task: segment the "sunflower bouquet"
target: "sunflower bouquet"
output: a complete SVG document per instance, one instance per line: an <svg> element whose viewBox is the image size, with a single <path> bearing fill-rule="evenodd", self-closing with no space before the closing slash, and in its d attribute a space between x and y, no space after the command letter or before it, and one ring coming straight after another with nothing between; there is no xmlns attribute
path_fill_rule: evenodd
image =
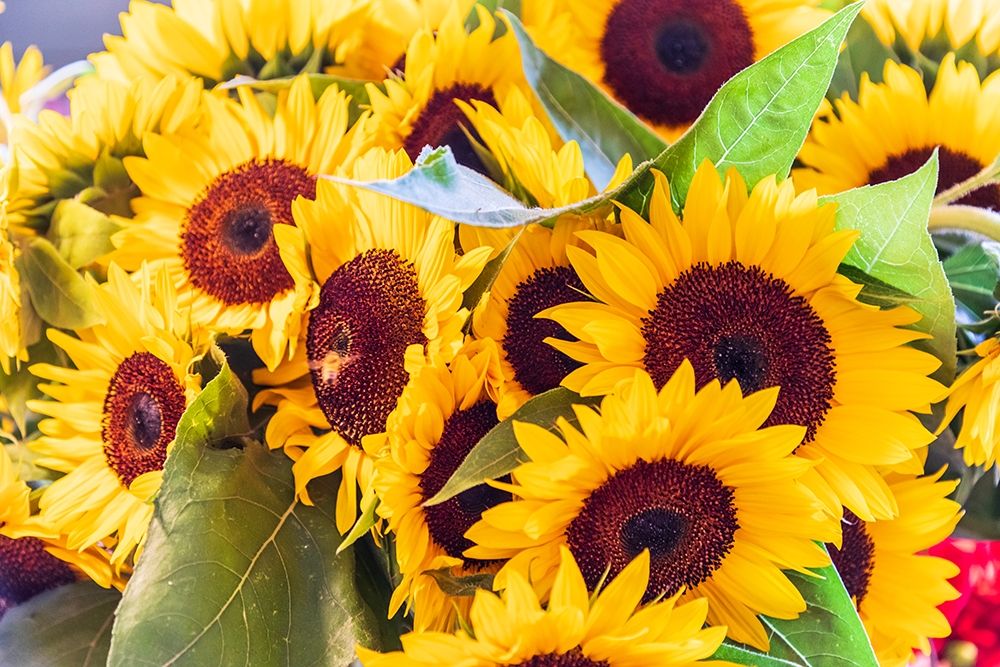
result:
<svg viewBox="0 0 1000 667"><path fill-rule="evenodd" d="M0 573L0 665L239 665L615 667L709 664L766 667L902 666L951 631L939 606L958 597L955 564L926 552L953 534L986 539L1000 534L995 466L1000 440L1000 22L987 3L968 0L520 0L302 0L134 0L100 53L50 75L38 51L0 47ZM68 86L68 113L41 110Z"/></svg>

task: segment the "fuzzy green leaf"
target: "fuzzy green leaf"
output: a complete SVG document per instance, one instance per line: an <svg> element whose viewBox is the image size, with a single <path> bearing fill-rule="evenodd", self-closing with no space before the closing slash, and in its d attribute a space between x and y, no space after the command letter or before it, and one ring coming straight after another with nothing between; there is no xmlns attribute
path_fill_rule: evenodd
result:
<svg viewBox="0 0 1000 667"><path fill-rule="evenodd" d="M375 605L363 597L365 588L356 581L355 549L336 555L340 540L332 513L336 500L336 477L320 479L310 490L316 506L308 508L295 501L290 460L281 452L269 452L265 446L241 437L247 425L245 391L226 364L180 419L176 442L168 458L146 546L116 616L109 666L243 664L283 666L316 665L346 665L352 660L356 643L380 647L379 621L384 615L386 599Z"/></svg>
<svg viewBox="0 0 1000 667"><path fill-rule="evenodd" d="M944 269L956 301L971 321L980 321L987 311L991 311L997 306L997 300L994 295L998 282L998 265L996 257L996 251L988 252L985 246L1000 248L1000 244L993 242L969 244L943 261Z"/></svg>
<svg viewBox="0 0 1000 667"><path fill-rule="evenodd" d="M862 234L842 262L914 297L916 301L908 304L924 317L914 327L932 335L933 339L919 342L943 362L935 377L943 382L949 382L954 373L956 364L955 303L946 276L927 228L928 220L937 182L938 163L936 153L927 163L914 173L897 180L872 186L866 186L823 198L823 202L833 201L838 204L836 223L837 229L856 229Z"/></svg>
<svg viewBox="0 0 1000 667"><path fill-rule="evenodd" d="M518 40L525 77L548 114L563 140L577 142L581 150L587 175L599 189L605 188L614 175L617 164L623 155L630 154L636 164L659 154L668 146L652 129L632 113L585 78L552 59L537 47L519 20L511 12L504 12Z"/></svg>
<svg viewBox="0 0 1000 667"><path fill-rule="evenodd" d="M114 612L122 596L117 590L102 588L88 581L65 585L41 594L9 610L0 621L0 664L21 667L98 667L106 664Z"/></svg>
<svg viewBox="0 0 1000 667"><path fill-rule="evenodd" d="M565 214L607 213L611 211L611 202L646 174L649 163L642 165L619 187L573 204L557 208L528 207L492 182L473 170L458 164L448 146L433 148L425 147L418 158L413 169L398 178L365 182L331 176L321 176L331 181L380 193L417 206L450 220L476 226L500 228L547 222Z"/></svg>
<svg viewBox="0 0 1000 667"><path fill-rule="evenodd" d="M366 86L369 83L377 83L364 80L310 72L308 76L314 98L318 99L329 86L335 85L351 97L351 110L349 123L353 124L361 114L361 107L368 105L370 101ZM240 75L219 85L220 90L232 90L242 86L248 87L261 92L275 93L289 88L296 77L292 76L285 76L280 78L258 79L244 75Z"/></svg>
<svg viewBox="0 0 1000 667"><path fill-rule="evenodd" d="M712 656L710 660L719 660L752 667L800 667L799 663L784 660L767 655L757 650L726 640Z"/></svg>
<svg viewBox="0 0 1000 667"><path fill-rule="evenodd" d="M40 317L52 326L68 329L82 329L101 323L104 319L95 311L93 289L60 255L57 249L44 238L36 237L26 244L16 262L21 278L25 283L34 309Z"/></svg>
<svg viewBox="0 0 1000 667"><path fill-rule="evenodd" d="M837 13L815 29L803 35L737 74L720 88L692 128L653 161L653 166L669 176L675 206L680 209L698 165L707 158L722 170L736 167L750 186L769 175L786 176L807 134L814 116L831 82L841 44L863 3L856 2ZM622 202L634 210L645 212L654 182L649 176L627 193Z"/></svg>
<svg viewBox="0 0 1000 667"><path fill-rule="evenodd" d="M518 444L513 429L513 421L526 422L553 429L558 418L563 417L575 425L576 421L572 405L596 405L601 399L594 397L584 398L565 388L559 387L533 397L507 419L488 432L475 446L438 493L426 502L426 506L436 505L444 502L464 491L491 479L496 479L509 473L526 460L526 456Z"/></svg>
<svg viewBox="0 0 1000 667"><path fill-rule="evenodd" d="M114 233L120 230L121 226L99 211L76 200L61 200L55 209L47 236L61 255L72 268L77 269L88 265L115 249L110 239Z"/></svg>
<svg viewBox="0 0 1000 667"><path fill-rule="evenodd" d="M879 667L870 642L854 605L836 569L832 565L816 571L819 577L790 572L788 576L802 594L807 604L807 610L796 619L785 620L762 617L762 621L769 631L771 645L768 655L805 667Z"/></svg>
<svg viewBox="0 0 1000 667"><path fill-rule="evenodd" d="M492 591L494 574L485 573L456 577L451 572L451 567L438 570L431 570L426 573L433 578L442 592L452 596L463 597L471 597L475 595L477 590Z"/></svg>

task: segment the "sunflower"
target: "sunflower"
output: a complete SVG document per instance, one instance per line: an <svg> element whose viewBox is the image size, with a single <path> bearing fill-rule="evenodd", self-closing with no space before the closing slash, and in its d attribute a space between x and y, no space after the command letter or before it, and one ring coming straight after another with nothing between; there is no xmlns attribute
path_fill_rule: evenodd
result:
<svg viewBox="0 0 1000 667"><path fill-rule="evenodd" d="M640 367L661 387L686 357L694 366L699 386L714 379L737 380L746 392L781 386L776 408L767 424L797 424L807 429L797 456L817 464L808 477L813 488L839 516L841 503L866 520L895 516L897 504L875 466L904 465L909 472L920 465L912 453L933 439L908 410L925 410L945 389L926 376L940 365L936 358L905 345L927 335L898 327L915 323L920 316L906 307L883 311L856 301L861 288L835 272L857 236L856 231L834 231L835 205L818 206L814 191L796 196L792 183L765 179L749 194L739 174L732 170L723 183L714 167L705 161L694 176L681 221L673 214L666 178L657 172L648 223L626 207L620 211L624 240L603 232L578 232L578 236L596 250L593 254L571 247L566 253L593 301L565 304L540 313L562 325L578 342L549 339L549 343L584 365L565 378L564 385L585 395L602 395Z"/></svg>
<svg viewBox="0 0 1000 667"><path fill-rule="evenodd" d="M1000 48L1000 19L989 4L976 0L867 0L862 15L874 29L880 40L890 47L894 46L904 57L919 54L924 58L913 58L924 63L939 61L947 51L957 51L963 56L970 55L977 59L993 60L995 66L997 53Z"/></svg>
<svg viewBox="0 0 1000 667"><path fill-rule="evenodd" d="M388 608L391 617L406 599L413 606L415 630L433 629L449 632L456 628L456 613L467 616L471 597L452 598L444 593L428 572L445 569L457 577L497 572L499 563L463 558L463 552L472 545L462 534L478 520L484 510L510 498L510 494L483 484L435 506L426 507L422 504L438 492L481 438L499 423L493 398L500 378L499 356L494 341L487 339L468 343L449 365L434 362L418 370L403 392L387 423L388 448L377 461L373 484L380 500L378 511L396 535L396 555L402 577Z"/></svg>
<svg viewBox="0 0 1000 667"><path fill-rule="evenodd" d="M261 370L254 374L255 383L274 388L258 393L253 406L276 405L277 411L269 422L265 436L270 447L282 447L296 461L293 467L297 494L305 503L311 503L306 487L309 480L341 469L343 474L336 508L337 527L345 533L355 521L358 483L367 490L374 465L366 452L386 429L386 422L408 382L410 371L422 364L426 353L432 358L454 356L462 342L462 327L469 313L461 308L462 294L481 271L492 249L483 247L458 258L454 246L455 224L379 194L347 188L323 180L318 183L315 202L300 197L292 206L296 226L282 225L273 230L285 264L298 289L306 289L312 294L301 328L301 340L292 358L284 361L272 372ZM413 166L405 153L373 149L353 163L351 178L364 181L399 177Z"/></svg>
<svg viewBox="0 0 1000 667"><path fill-rule="evenodd" d="M495 20L484 7L476 5L480 25L468 34L465 29L463 14L457 5L449 10L437 30L423 29L414 36L405 54L402 78L391 77L384 81L384 91L373 83L367 87L380 144L389 149L404 148L413 161L425 146L450 146L458 162L486 174L487 170L475 146L480 140L470 133L466 116L457 102L483 101L495 106L498 100L505 98L511 86L520 83L520 56L514 35L508 32L494 40Z"/></svg>
<svg viewBox="0 0 1000 667"><path fill-rule="evenodd" d="M765 55L820 24L830 13L819 7L819 0L580 0L531 0L525 9L525 21L529 31L547 53L601 86L606 92L656 128L663 137L673 140L691 125L724 82Z"/></svg>
<svg viewBox="0 0 1000 667"><path fill-rule="evenodd" d="M941 64L932 92L927 95L919 72L891 61L885 63L883 83L874 84L865 75L861 81L857 103L845 96L834 103L835 113L817 119L799 155L803 168L794 170L794 179L799 188L815 188L822 194L838 192L867 184L883 183L910 174L926 162L935 148L939 148L938 193L970 178L995 161L1000 153L1000 119L994 111L1000 102L1000 71L981 82L974 66L965 62L956 63L954 54L948 54ZM992 185L976 190L960 199L958 203L1000 210L1000 187Z"/></svg>
<svg viewBox="0 0 1000 667"><path fill-rule="evenodd" d="M163 463L173 442L178 419L200 390L200 376L193 371L192 363L204 353L204 342L190 342L186 314L179 307L167 273L142 269L133 279L115 264L110 265L108 282L94 288L95 306L106 323L76 332L78 337L50 328L47 337L67 354L74 367L37 364L29 368L37 377L57 383L39 385L51 400L29 401L28 408L45 417L39 424L40 437L30 445L39 456L37 464L66 474L46 488L39 505L42 517L67 534L68 548L81 550L106 541L116 540L111 562L119 571L143 540L154 509L151 500L161 486Z"/></svg>
<svg viewBox="0 0 1000 667"><path fill-rule="evenodd" d="M126 84L85 77L69 92L70 110L69 118L53 111L42 111L36 123L20 123L13 153L19 168L17 186L10 194L9 216L11 228L21 235L45 234L63 202L82 203L103 214L131 217L130 201L137 193L136 187L126 175L121 160L124 156L143 155L143 140L149 132L173 133L195 126L201 119L201 86L196 80L180 81L170 78L159 82L142 80Z"/></svg>
<svg viewBox="0 0 1000 667"><path fill-rule="evenodd" d="M960 506L946 497L957 487L957 481L940 482L940 473L926 477L890 475L888 481L899 503L900 514L896 519L866 522L846 512L843 523L843 541L839 549L831 545L831 557L858 609L881 665L885 667L901 667L909 662L914 648L929 653L928 637L938 638L949 636L949 624L938 608L941 603L958 598L958 593L947 581L959 573L959 568L948 560L920 554L950 535L961 517Z"/></svg>
<svg viewBox="0 0 1000 667"><path fill-rule="evenodd" d="M360 78L380 77L391 62L382 63L370 57L384 51L399 52L408 37L401 29L391 30L382 17L373 13L373 3L368 0L345 0L341 2L269 0L174 0L170 7L150 0L133 0L127 13L121 15L122 36L105 35L105 51L89 57L102 77L126 81L146 76L198 76L209 88L240 75L261 79L281 78L308 72L328 71ZM394 14L401 20L416 21L422 15L415 9ZM404 10L417 3L396 0L395 4ZM369 57L355 59L355 53L366 50Z"/></svg>
<svg viewBox="0 0 1000 667"><path fill-rule="evenodd" d="M11 360L23 361L27 359L27 353L25 348L26 338L22 327L21 288L19 275L14 265L17 250L9 235L7 213L9 184L11 177L10 168L0 169L0 369L8 376L11 372Z"/></svg>
<svg viewBox="0 0 1000 667"><path fill-rule="evenodd" d="M963 411L962 423L955 446L963 450L963 457L967 465L983 466L988 469L995 464L997 456L997 444L1000 439L1000 339L990 338L976 346L975 351L979 358L974 364L964 370L951 386L940 431L953 421L959 412Z"/></svg>
<svg viewBox="0 0 1000 667"><path fill-rule="evenodd" d="M564 418L557 421L558 435L537 425L514 422L514 433L528 460L512 472L512 483L491 482L498 489L512 493L516 499L489 509L465 535L477 545L466 551L466 558L508 559L494 580L498 589L506 585L513 571L529 577L542 591L551 586L561 546L569 546L591 591L606 575L615 576L637 555L648 548L653 559L644 601L682 593L682 599L708 598L710 623L726 625L732 639L766 649L769 639L756 614L792 619L805 609L803 598L781 570L824 566L828 558L812 540L836 540L840 532L820 501L798 481L813 463L790 456L806 433L800 425L763 426L776 403L777 387L743 397L737 384L714 381L695 392L695 369L685 360L658 393L649 375L637 369L602 401L600 411L576 405L577 428Z"/></svg>
<svg viewBox="0 0 1000 667"><path fill-rule="evenodd" d="M585 173L582 153L576 141L562 143L544 115L537 114L528 97L520 88L511 87L496 107L482 100L456 100L476 135L497 165L498 170L503 175L505 188L519 196L529 204L546 208L566 206L595 195L596 191ZM631 157L627 154L620 159L615 172L607 188L614 188L633 172Z"/></svg>
<svg viewBox="0 0 1000 667"><path fill-rule="evenodd" d="M39 516L30 514L30 487L17 475L17 467L4 446L0 446L0 619L11 608L47 590L82 579L90 579L106 589L113 585L120 589L125 585L120 577L115 577L109 564L107 550L96 547L81 551L68 548L66 538Z"/></svg>
<svg viewBox="0 0 1000 667"><path fill-rule="evenodd" d="M353 159L366 145L365 118L349 128L349 97L331 85L315 103L307 77L300 77L278 96L273 118L250 91L240 90L241 104L204 92L205 121L197 131L169 136L147 135L144 142L146 157L126 157L124 167L143 195L133 203L138 215L112 238L117 250L110 257L130 270L147 260L162 261L168 268L196 324L234 334L250 329L254 349L268 367L274 369L291 343L290 355L297 340L300 315L310 296L283 266L271 229L276 225L292 223L292 201L299 196L314 197L317 175L330 173Z"/></svg>
<svg viewBox="0 0 1000 667"><path fill-rule="evenodd" d="M14 124L14 117L21 112L23 96L43 79L48 69L44 66L41 52L34 46L29 46L23 53L19 62L14 59L12 42L4 42L0 47L0 145L7 144ZM0 153L0 158L6 157Z"/></svg>
<svg viewBox="0 0 1000 667"><path fill-rule="evenodd" d="M692 665L712 655L725 637L725 628L703 627L709 607L704 599L679 604L676 596L641 607L650 574L650 551L642 551L607 586L592 596L570 549L562 548L558 554L553 589L545 608L525 577L512 573L505 591L499 596L484 590L477 591L471 606L470 627L454 634L415 631L402 637L403 651L381 654L359 647L357 652L364 667L428 667L446 664L467 667L492 667L500 665L534 666L603 667ZM712 665L729 665L722 661Z"/></svg>

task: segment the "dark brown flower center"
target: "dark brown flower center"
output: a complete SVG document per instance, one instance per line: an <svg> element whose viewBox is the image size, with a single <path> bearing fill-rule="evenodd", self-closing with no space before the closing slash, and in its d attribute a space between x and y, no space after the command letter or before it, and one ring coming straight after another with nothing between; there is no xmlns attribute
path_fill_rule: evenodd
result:
<svg viewBox="0 0 1000 667"><path fill-rule="evenodd" d="M949 188L970 178L986 167L979 161L964 153L955 151L945 147L939 147L939 174L937 193L941 193ZM875 184L892 181L912 173L924 165L932 155L933 147L911 149L901 154L892 156L880 167L869 173L868 183ZM994 184L975 190L960 199L955 203L991 209L1000 210L1000 186Z"/></svg>
<svg viewBox="0 0 1000 667"><path fill-rule="evenodd" d="M831 338L823 322L805 298L793 294L788 284L755 266L747 267L735 261L716 266L700 263L685 271L659 294L656 307L643 322L642 334L646 342L644 365L659 388L664 385L685 358L693 364L699 388L715 378L725 383L736 379L745 394L776 386L781 387L776 406L766 424L797 424L807 427L806 442L812 439L830 407L835 381L835 362L830 346Z"/></svg>
<svg viewBox="0 0 1000 667"><path fill-rule="evenodd" d="M12 608L43 592L76 581L76 576L68 564L45 551L44 544L41 540L31 537L25 537L14 539L0 535L0 619Z"/></svg>
<svg viewBox="0 0 1000 667"><path fill-rule="evenodd" d="M424 345L427 341L422 328L426 309L413 264L403 259L396 250L372 249L357 256L336 269L322 285L319 305L310 313L307 335L307 351L312 381L319 406L333 429L354 445L359 446L363 436L383 432L387 418L409 380L404 366L405 350L412 344Z"/></svg>
<svg viewBox="0 0 1000 667"><path fill-rule="evenodd" d="M457 83L448 88L434 92L412 125L410 133L404 140L404 148L411 159L415 160L425 146L437 147L446 145L450 147L457 162L487 176L488 171L469 141L466 130L481 144L481 140L455 100L467 102L478 100L497 106L496 100L492 91L477 84Z"/></svg>
<svg viewBox="0 0 1000 667"><path fill-rule="evenodd" d="M842 524L842 545L840 549L831 544L827 545L831 559L839 574L849 594L855 600L856 605L860 606L868 592L871 577L874 567L874 542L865 529L865 522L845 508Z"/></svg>
<svg viewBox="0 0 1000 667"><path fill-rule="evenodd" d="M552 653L534 656L513 666L514 667L610 667L610 663L604 660L594 660L584 655L581 648L577 647L566 653Z"/></svg>
<svg viewBox="0 0 1000 667"><path fill-rule="evenodd" d="M124 486L129 486L136 477L155 470L162 470L166 455L167 445L174 439L177 424L186 407L185 392L170 366L148 352L136 352L121 362L111 379L103 408L102 435L105 456L109 466L115 471Z"/></svg>
<svg viewBox="0 0 1000 667"><path fill-rule="evenodd" d="M437 494L482 437L498 424L495 405L487 400L466 409L458 410L446 420L440 439L431 450L428 466L421 475L420 486L422 499L427 500ZM431 538L450 556L463 559L466 569L480 569L490 566L493 562L467 558L463 556L464 551L474 545L463 534L480 519L483 512L503 502L511 500L511 494L481 483L442 503L424 508L424 515Z"/></svg>
<svg viewBox="0 0 1000 667"><path fill-rule="evenodd" d="M601 44L601 56L605 66L604 81L631 110L650 121L661 125L678 126L693 122L724 82L754 62L755 49L752 31L742 8L736 0L623 0L615 5L607 20Z"/></svg>
<svg viewBox="0 0 1000 667"><path fill-rule="evenodd" d="M193 285L227 305L267 303L280 293L293 287L295 283L282 262L272 231L274 224L294 224L290 204L300 195L311 199L315 197L316 179L299 166L287 161L268 158L252 160L218 176L205 190L189 210L181 231L181 254L188 277Z"/></svg>
<svg viewBox="0 0 1000 667"><path fill-rule="evenodd" d="M593 491L567 529L567 542L590 589L595 589L606 571L611 579L622 571L643 550L649 549L651 560L649 585L643 600L649 601L660 595L672 595L683 587L693 587L710 578L732 548L738 524L733 490L723 484L709 467L688 465L672 459L652 462L641 461L616 473Z"/></svg>
<svg viewBox="0 0 1000 667"><path fill-rule="evenodd" d="M505 354L514 371L514 378L528 393L537 394L557 387L568 373L581 365L543 341L549 337L565 340L575 340L562 326L552 320L535 318L536 314L548 308L561 304L580 300L585 291L581 281L574 270L566 265L540 269L520 283L508 303L507 330L501 343Z"/></svg>

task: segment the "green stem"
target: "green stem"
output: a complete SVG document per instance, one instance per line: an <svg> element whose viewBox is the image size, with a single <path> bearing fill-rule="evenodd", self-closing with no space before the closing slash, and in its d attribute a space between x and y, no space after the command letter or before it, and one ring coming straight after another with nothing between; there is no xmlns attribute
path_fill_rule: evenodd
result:
<svg viewBox="0 0 1000 667"><path fill-rule="evenodd" d="M955 202L972 192L981 188L995 183L997 178L1000 173L1000 165L994 163L989 165L979 172L968 179L960 182L940 193L934 198L934 206L941 206Z"/></svg>
<svg viewBox="0 0 1000 667"><path fill-rule="evenodd" d="M928 227L932 231L940 231L955 230L973 233L995 241L1000 241L1000 214L987 209L977 207L958 205L950 206L936 206L932 208Z"/></svg>

